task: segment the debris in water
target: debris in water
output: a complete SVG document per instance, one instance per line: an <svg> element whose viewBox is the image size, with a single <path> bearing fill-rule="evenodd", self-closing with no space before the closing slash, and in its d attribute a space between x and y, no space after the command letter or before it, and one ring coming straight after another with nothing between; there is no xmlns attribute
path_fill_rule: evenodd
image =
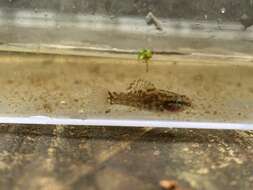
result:
<svg viewBox="0 0 253 190"><path fill-rule="evenodd" d="M117 104L135 107L142 109L161 111L167 110L168 111L179 111L183 110L186 106L189 107L192 105L191 101L187 96L178 94L173 92L164 90L158 89L150 82L140 79L131 82L126 92L114 92L108 91L108 100L110 104Z"/></svg>
<svg viewBox="0 0 253 190"><path fill-rule="evenodd" d="M66 105L66 101L62 100L60 103L60 104L65 105Z"/></svg>
<svg viewBox="0 0 253 190"><path fill-rule="evenodd" d="M155 150L157 151L154 151L153 155L154 153L154 156L159 156L160 155L160 151L159 150Z"/></svg>
<svg viewBox="0 0 253 190"><path fill-rule="evenodd" d="M243 14L240 19L241 24L244 26L244 30L247 30L247 28L252 26L253 24L253 17L249 17L248 15L244 14Z"/></svg>
<svg viewBox="0 0 253 190"><path fill-rule="evenodd" d="M104 112L107 114L111 112L111 111L112 110L108 109Z"/></svg>
<svg viewBox="0 0 253 190"><path fill-rule="evenodd" d="M146 22L148 25L152 25L153 24L156 28L158 30L162 30L161 22L154 16L152 12L149 12L146 17Z"/></svg>
<svg viewBox="0 0 253 190"><path fill-rule="evenodd" d="M149 61L152 57L153 56L153 52L149 49L143 49L139 51L138 54L138 58L139 60L143 60L146 64L146 72L150 71L149 70Z"/></svg>
<svg viewBox="0 0 253 190"><path fill-rule="evenodd" d="M181 187L180 188L177 182L173 180L161 180L159 183L161 188L164 190L183 190Z"/></svg>

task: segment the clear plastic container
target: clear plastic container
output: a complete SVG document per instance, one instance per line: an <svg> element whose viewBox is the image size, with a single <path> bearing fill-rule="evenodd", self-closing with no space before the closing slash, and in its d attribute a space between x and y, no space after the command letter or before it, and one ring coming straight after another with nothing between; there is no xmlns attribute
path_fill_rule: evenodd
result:
<svg viewBox="0 0 253 190"><path fill-rule="evenodd" d="M0 123L31 123L87 125L144 126L160 127L223 128L252 129L253 113L253 26L253 5L251 1L233 1L197 0L193 1L135 0L122 1L110 0L69 0L39 1L14 0L1 3L0 16L0 51L0 73L1 92L0 97ZM166 96L165 101L169 102L169 108L164 105L164 100L157 100L149 99L149 102L142 102L148 93L140 98L126 90L133 81L145 81L156 89L155 96L172 93L175 99ZM138 54L142 49L151 50L154 55L147 61L138 59ZM124 98L113 105L108 99L109 92L117 94L122 93ZM189 106L178 105L183 95L192 102ZM140 90L146 92L147 88L144 83L144 87L136 87ZM147 63L149 68L147 73L146 68Z"/></svg>

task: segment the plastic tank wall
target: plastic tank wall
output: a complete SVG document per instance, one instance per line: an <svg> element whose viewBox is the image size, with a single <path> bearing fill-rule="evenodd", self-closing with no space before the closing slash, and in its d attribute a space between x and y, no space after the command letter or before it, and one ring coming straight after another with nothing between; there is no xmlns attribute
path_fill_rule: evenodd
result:
<svg viewBox="0 0 253 190"><path fill-rule="evenodd" d="M248 14L249 16L253 14L253 0L194 0L190 1L186 0L128 0L124 1L116 0L85 0L81 1L79 0L53 0L49 1L45 0L11 0L0 2L1 8L35 9L43 9L50 10L58 12L73 13L98 14L111 14L117 16L128 15L137 16L146 15L150 10L156 15L160 17L169 18L199 19L203 19L206 14L210 20L214 20L222 17L225 20L236 21L243 14ZM226 9L225 13L221 13L223 9Z"/></svg>
<svg viewBox="0 0 253 190"><path fill-rule="evenodd" d="M115 119L119 119L128 126L172 126L179 127L177 123L167 123L168 121L203 122L202 128L220 128L219 124L210 127L206 122L219 122L234 123L236 128L249 129L252 125L253 112L252 67L253 38L252 15L252 1L118 1L25 1L17 0L1 2L0 15L0 40L1 74L0 83L3 88L0 94L1 104L0 115L2 122L18 122L56 124L55 118L62 117L67 118L63 124L72 124L103 125L105 120L87 120L92 118L99 119L110 119L108 125ZM145 81L156 87L155 95L165 91L169 94L174 94L164 105L178 106L176 101L185 95L192 101L192 105L181 112L170 112L151 111L147 109L135 109L133 104L139 105L139 100L128 98L128 88L135 81ZM150 66L149 73L137 57L138 52L143 48L151 49L154 53ZM117 105L112 105L108 100L109 92L126 94L125 100ZM158 124L151 124L151 120L166 121ZM164 106L163 102L154 102L156 106ZM23 117L16 120L9 118L14 116ZM187 123L190 128L196 123ZM139 123L128 123L136 119ZM182 126L186 127L186 123L178 123ZM226 124L222 127L232 127ZM82 120L68 120L73 118Z"/></svg>
<svg viewBox="0 0 253 190"><path fill-rule="evenodd" d="M251 54L253 51L253 34L251 25L253 24L253 0L195 0L191 1L185 0L130 0L126 1L114 0L87 0L83 1L77 0L62 0L44 1L36 0L33 1L23 0L0 1L0 22L1 28L0 33L0 37L2 44L10 44L27 45L28 44L41 47L46 45L57 46L88 47L97 48L133 50L145 47L154 49L158 51L198 52L218 54ZM146 17L149 11L155 16L161 25L161 30L159 30L153 25L148 25Z"/></svg>

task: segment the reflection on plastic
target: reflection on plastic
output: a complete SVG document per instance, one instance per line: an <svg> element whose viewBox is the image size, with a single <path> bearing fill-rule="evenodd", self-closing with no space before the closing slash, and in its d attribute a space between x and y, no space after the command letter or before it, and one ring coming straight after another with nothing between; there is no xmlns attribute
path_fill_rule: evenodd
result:
<svg viewBox="0 0 253 190"><path fill-rule="evenodd" d="M253 130L253 124L247 123L224 123L202 122L196 122L178 121L156 120L138 120L104 119L81 119L61 118L57 118L42 116L34 116L30 117L0 117L0 124L24 124L47 125L61 125L84 126L105 126L128 127L140 127L163 128L178 128L201 129L216 129L237 130Z"/></svg>

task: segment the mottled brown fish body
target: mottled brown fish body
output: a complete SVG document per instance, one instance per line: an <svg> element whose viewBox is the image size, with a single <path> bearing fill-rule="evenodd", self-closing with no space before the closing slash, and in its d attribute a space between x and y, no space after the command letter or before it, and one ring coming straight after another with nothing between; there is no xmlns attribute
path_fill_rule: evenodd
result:
<svg viewBox="0 0 253 190"><path fill-rule="evenodd" d="M154 110L163 111L165 110L170 111L177 111L181 110L186 106L191 106L191 100L187 97L186 96L177 94L173 92L151 88L153 89L149 89L130 91L125 93L121 92L122 93L112 92L108 91L108 100L110 104L119 104L123 105L130 106L142 109Z"/></svg>

